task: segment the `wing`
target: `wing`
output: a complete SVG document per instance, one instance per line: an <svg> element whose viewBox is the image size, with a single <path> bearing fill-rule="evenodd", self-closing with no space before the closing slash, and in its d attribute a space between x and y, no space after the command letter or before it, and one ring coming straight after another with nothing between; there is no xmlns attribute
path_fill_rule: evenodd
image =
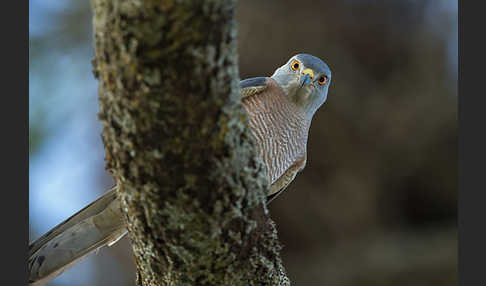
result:
<svg viewBox="0 0 486 286"><path fill-rule="evenodd" d="M62 233L73 226L86 219L97 214L101 213L112 201L116 200L117 195L115 187L114 187L101 197L85 207L52 229L34 242L29 245L29 257L42 247L49 241L53 238Z"/></svg>
<svg viewBox="0 0 486 286"><path fill-rule="evenodd" d="M251 78L240 81L242 99L246 98L253 95L260 93L266 89L268 84L268 78L266 77L253 77L255 78Z"/></svg>
<svg viewBox="0 0 486 286"><path fill-rule="evenodd" d="M47 233L29 246L28 271L29 269L29 285L34 286L43 285L80 261L90 253L103 246L112 244L125 235L126 229L115 189L113 189L106 194L77 213Z"/></svg>
<svg viewBox="0 0 486 286"><path fill-rule="evenodd" d="M267 197L267 205L271 203L274 199L284 191L287 187L295 178L298 172L302 171L304 169L306 162L306 153L303 158L287 169L285 173L271 185L269 193Z"/></svg>

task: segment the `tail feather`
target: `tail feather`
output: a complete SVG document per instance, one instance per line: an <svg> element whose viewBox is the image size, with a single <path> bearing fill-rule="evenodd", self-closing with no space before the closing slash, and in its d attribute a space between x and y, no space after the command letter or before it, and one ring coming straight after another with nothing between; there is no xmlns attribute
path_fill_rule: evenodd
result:
<svg viewBox="0 0 486 286"><path fill-rule="evenodd" d="M111 245L126 234L126 228L120 208L120 203L116 193L116 188L113 189L66 220L38 239L29 246L29 258L28 262L29 272L29 285L43 285L56 277L66 270L79 262L89 254L95 250L105 245Z"/></svg>

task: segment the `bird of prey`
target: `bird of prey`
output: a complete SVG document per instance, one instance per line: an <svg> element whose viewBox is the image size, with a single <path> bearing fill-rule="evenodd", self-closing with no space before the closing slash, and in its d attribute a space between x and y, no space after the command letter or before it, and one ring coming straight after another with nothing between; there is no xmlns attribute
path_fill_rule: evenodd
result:
<svg viewBox="0 0 486 286"><path fill-rule="evenodd" d="M267 196L267 203L276 198L293 180L298 172L304 168L307 159L306 148L310 125L314 114L326 100L331 78L331 70L320 58L307 54L297 54L289 59L287 63L277 69L271 77L256 77L241 81L242 102L247 115L251 132L256 143L257 154L263 163L266 177L270 184L270 190ZM57 226L29 245L29 285L42 285L50 281L94 251L106 245L111 246L127 233L126 227L120 207L120 202L117 197L116 186L110 191Z"/></svg>

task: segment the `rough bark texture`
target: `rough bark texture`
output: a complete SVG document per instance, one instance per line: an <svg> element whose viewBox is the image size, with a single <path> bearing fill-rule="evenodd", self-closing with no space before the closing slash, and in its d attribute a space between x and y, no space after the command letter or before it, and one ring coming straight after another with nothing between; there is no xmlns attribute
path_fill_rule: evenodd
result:
<svg viewBox="0 0 486 286"><path fill-rule="evenodd" d="M234 0L208 1L190 0L182 1L93 0L96 55L93 62L99 83L100 118L102 122L107 165L120 186L120 192L139 273L137 282L141 285L289 285L279 254L280 248L274 223L269 219L263 196L268 189L255 153L239 97L239 86L235 37Z"/></svg>

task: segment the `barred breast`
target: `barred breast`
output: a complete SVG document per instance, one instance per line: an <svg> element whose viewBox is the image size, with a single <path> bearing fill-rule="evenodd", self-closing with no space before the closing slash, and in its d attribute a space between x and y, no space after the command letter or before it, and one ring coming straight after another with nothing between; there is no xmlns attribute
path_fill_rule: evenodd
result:
<svg viewBox="0 0 486 286"><path fill-rule="evenodd" d="M256 142L258 154L265 166L266 175L271 185L287 170L305 155L310 122L293 102L289 101L283 91L273 79L269 78L267 87L261 92L243 99L243 104L247 112L251 129Z"/></svg>

